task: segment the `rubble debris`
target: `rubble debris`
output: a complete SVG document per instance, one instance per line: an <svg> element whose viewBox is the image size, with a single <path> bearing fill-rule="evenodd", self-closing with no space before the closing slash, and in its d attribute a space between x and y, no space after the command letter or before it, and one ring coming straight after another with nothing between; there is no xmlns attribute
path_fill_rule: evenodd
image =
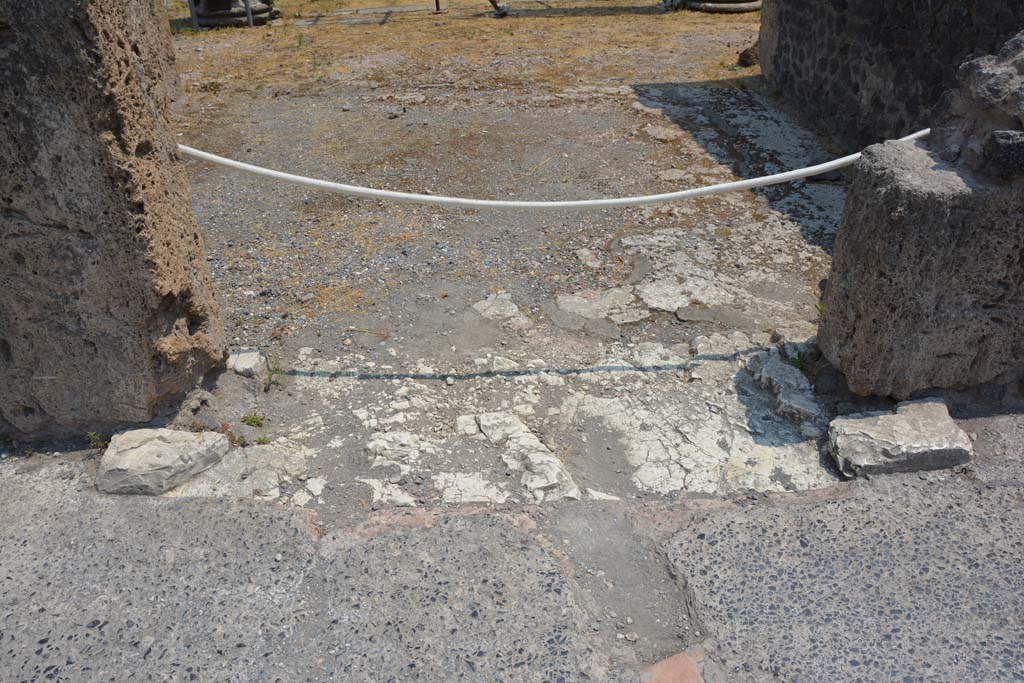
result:
<svg viewBox="0 0 1024 683"><path fill-rule="evenodd" d="M257 379L264 382L269 374L269 365L265 354L257 349L240 349L230 353L227 360L227 368L244 377Z"/></svg>
<svg viewBox="0 0 1024 683"><path fill-rule="evenodd" d="M797 367L783 360L778 350L774 348L753 355L747 362L747 368L763 388L769 389L775 397L776 412L780 415L797 421L804 420L812 420L820 414L821 410L817 403L809 380Z"/></svg>
<svg viewBox="0 0 1024 683"><path fill-rule="evenodd" d="M375 508L385 504L397 507L414 507L416 503L415 498L406 492L398 485L390 482L377 479L360 477L355 480L365 484L371 488L372 499L371 504Z"/></svg>
<svg viewBox="0 0 1024 683"><path fill-rule="evenodd" d="M316 452L282 437L269 444L235 449L218 463L181 485L166 493L165 497L208 497L253 498L274 501L282 496L281 486L298 481L307 475L309 460L316 457Z"/></svg>
<svg viewBox="0 0 1024 683"><path fill-rule="evenodd" d="M506 447L502 459L511 471L522 472L521 482L533 495L537 502L565 498L576 500L580 499L580 491L560 459L552 453L518 417L509 413L492 412L477 415L479 428L492 444Z"/></svg>
<svg viewBox="0 0 1024 683"><path fill-rule="evenodd" d="M413 433L405 431L397 431L395 432L378 432L373 434L370 441L366 444L365 449L368 453L381 460L392 460L404 463L416 462L422 454L435 454L437 446Z"/></svg>

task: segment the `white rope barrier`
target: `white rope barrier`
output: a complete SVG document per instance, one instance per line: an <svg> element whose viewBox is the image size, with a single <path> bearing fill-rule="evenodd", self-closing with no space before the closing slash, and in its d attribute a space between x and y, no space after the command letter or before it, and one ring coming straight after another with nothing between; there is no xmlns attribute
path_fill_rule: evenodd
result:
<svg viewBox="0 0 1024 683"><path fill-rule="evenodd" d="M584 200L538 201L485 200L392 191L338 183L296 175L257 166L222 157L179 144L178 148L182 153L214 164L257 175L346 195L429 205L474 208L551 209L595 209L640 206L707 196L734 191L740 191L788 182L832 171L855 163L862 156L859 152L821 164L762 177L667 193L633 197ZM923 129L898 140L903 141L917 140L928 135L931 129Z"/></svg>

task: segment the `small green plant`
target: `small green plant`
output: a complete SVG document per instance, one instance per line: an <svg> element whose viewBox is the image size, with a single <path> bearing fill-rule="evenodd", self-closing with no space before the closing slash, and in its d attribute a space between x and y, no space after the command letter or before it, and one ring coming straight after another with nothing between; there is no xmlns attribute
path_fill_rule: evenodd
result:
<svg viewBox="0 0 1024 683"><path fill-rule="evenodd" d="M239 447L244 447L248 445L247 439L243 436L237 435L230 428L230 424L225 422L226 423L222 423L218 431L226 436L232 446Z"/></svg>
<svg viewBox="0 0 1024 683"><path fill-rule="evenodd" d="M256 444L261 445L269 445L270 441L269 437L265 434L256 437Z"/></svg>
<svg viewBox="0 0 1024 683"><path fill-rule="evenodd" d="M824 303L820 301L816 305L817 319L816 320L820 322L822 320L824 309Z"/></svg>
<svg viewBox="0 0 1024 683"><path fill-rule="evenodd" d="M242 417L242 423L253 428L259 428L263 427L265 418L263 416L255 414L250 414Z"/></svg>
<svg viewBox="0 0 1024 683"><path fill-rule="evenodd" d="M821 354L819 350L816 350L806 353L798 351L795 356L786 362L795 367L805 374L811 374L816 364L821 359Z"/></svg>
<svg viewBox="0 0 1024 683"><path fill-rule="evenodd" d="M106 436L96 432L88 432L86 435L90 449L105 449L109 444L109 438Z"/></svg>
<svg viewBox="0 0 1024 683"><path fill-rule="evenodd" d="M264 387L264 392L269 391L270 387L276 384L280 386L280 378L284 376L285 371L278 356L274 356L268 360L268 371Z"/></svg>

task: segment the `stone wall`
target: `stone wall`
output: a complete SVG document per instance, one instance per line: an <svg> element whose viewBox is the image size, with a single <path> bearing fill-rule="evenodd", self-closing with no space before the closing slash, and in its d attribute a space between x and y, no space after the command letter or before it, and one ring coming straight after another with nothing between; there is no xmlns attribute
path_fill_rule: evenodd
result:
<svg viewBox="0 0 1024 683"><path fill-rule="evenodd" d="M116 1L98 0L4 0L0 10L0 292L0 434L57 434L99 430L123 423L144 422L172 403L225 355L225 341L205 259L203 240L193 217L187 179L178 158L167 112L177 83L163 0Z"/></svg>
<svg viewBox="0 0 1024 683"><path fill-rule="evenodd" d="M945 91L954 86L956 69L971 55L990 53L1024 26L1024 1L1012 0L764 0L760 37L761 65L765 77L784 97L849 145L856 148L933 125L933 110Z"/></svg>
<svg viewBox="0 0 1024 683"><path fill-rule="evenodd" d="M829 361L843 372L851 389L859 394L909 398L917 392L935 388L962 388L993 380L1024 365L1024 190L989 181L937 157L926 148L926 143L891 142L868 147L854 169L842 224L837 236L833 267L826 288L818 344Z"/></svg>
<svg viewBox="0 0 1024 683"><path fill-rule="evenodd" d="M1017 380L1024 369L1024 31L1005 43L998 53L971 60L957 70L959 87L942 99L947 107L931 136L922 142L889 142L868 147L853 171L826 291L818 342L825 357L843 372L853 392L905 397L930 389L967 387L995 380Z"/></svg>

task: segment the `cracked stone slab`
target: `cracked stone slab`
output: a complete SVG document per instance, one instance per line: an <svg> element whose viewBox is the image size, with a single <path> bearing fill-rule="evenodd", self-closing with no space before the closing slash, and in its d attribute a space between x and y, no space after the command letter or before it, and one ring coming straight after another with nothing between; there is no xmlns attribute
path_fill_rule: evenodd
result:
<svg viewBox="0 0 1024 683"><path fill-rule="evenodd" d="M187 482L164 494L168 498L199 497L253 498L273 500L282 496L282 485L293 483L306 476L309 460L315 457L315 451L280 437L271 444L235 449L218 463Z"/></svg>
<svg viewBox="0 0 1024 683"><path fill-rule="evenodd" d="M770 214L761 221L732 221L724 225L710 225L694 229L669 228L625 236L620 243L625 254L635 258L646 258L650 268L634 284L633 290L648 309L673 313L682 320L711 321L753 332L769 326L775 329L806 325L816 300L806 284L791 276L794 266L818 258L817 254L802 253L806 247L797 243L786 249L769 246L774 243L785 244L791 227L784 217ZM747 236L749 240L741 250L736 245Z"/></svg>
<svg viewBox="0 0 1024 683"><path fill-rule="evenodd" d="M506 446L502 458L511 471L522 472L521 482L531 493L537 501L554 500L565 498L576 500L580 499L580 490L560 459L552 453L522 421L513 414L496 412L480 414L477 418L480 430L493 445Z"/></svg>
<svg viewBox="0 0 1024 683"><path fill-rule="evenodd" d="M381 459L406 463L416 462L423 454L433 454L437 452L435 445L413 433L405 431L375 433L364 448L368 453Z"/></svg>
<svg viewBox="0 0 1024 683"><path fill-rule="evenodd" d="M632 292L625 288L613 288L603 291L586 290L571 294L561 294L556 297L556 305L564 311L589 320L607 319L617 324L622 324L639 321L649 317L650 313L636 299Z"/></svg>
<svg viewBox="0 0 1024 683"><path fill-rule="evenodd" d="M97 488L105 493L158 495L167 491L216 464L228 453L230 446L227 435L210 432L197 433L163 429L139 429L120 433L113 436L101 459L96 479Z"/></svg>
<svg viewBox="0 0 1024 683"><path fill-rule="evenodd" d="M969 436L951 419L944 399L930 398L900 403L895 413L862 413L834 419L829 426L829 451L843 473L852 476L950 468L968 462L974 453Z"/></svg>
<svg viewBox="0 0 1024 683"><path fill-rule="evenodd" d="M820 415L821 409L816 400L809 380L798 368L783 360L777 349L773 348L767 351L758 353L751 357L747 363L747 368L759 383L774 394L776 411L782 416L796 420L812 420Z"/></svg>
<svg viewBox="0 0 1024 683"><path fill-rule="evenodd" d="M625 459L632 468L631 481L639 490L663 494L683 491L699 493L724 493L746 490L771 491L801 490L829 485L835 481L834 475L821 466L818 442L802 434L798 426L776 415L774 398L744 370L745 357L763 348L744 334L695 338L692 348L693 356L686 361L687 371L647 378L644 390L611 396L578 391L569 394L560 407L560 419L565 429L589 419L597 419L617 436L624 449ZM647 363L661 359L677 361L683 349L674 347L657 352L650 344L633 351Z"/></svg>
<svg viewBox="0 0 1024 683"><path fill-rule="evenodd" d="M524 328L532 325L531 320L525 315L513 301L510 293L503 292L492 294L472 306L484 318L509 324L512 328Z"/></svg>
<svg viewBox="0 0 1024 683"><path fill-rule="evenodd" d="M433 485L441 494L443 502L450 504L458 504L479 503L502 504L508 499L509 493L502 487L489 481L481 473L442 472L432 476Z"/></svg>
<svg viewBox="0 0 1024 683"><path fill-rule="evenodd" d="M415 497L405 491L397 484L384 480L360 477L355 480L365 484L371 488L372 504L375 508L385 504L397 507L414 507L416 503Z"/></svg>

